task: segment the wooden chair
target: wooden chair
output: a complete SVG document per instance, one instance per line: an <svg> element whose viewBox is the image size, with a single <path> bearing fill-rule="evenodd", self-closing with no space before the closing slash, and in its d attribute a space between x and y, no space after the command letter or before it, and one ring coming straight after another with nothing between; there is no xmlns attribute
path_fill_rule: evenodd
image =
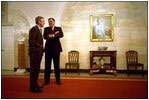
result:
<svg viewBox="0 0 149 100"><path fill-rule="evenodd" d="M66 75L68 70L72 70L76 69L78 73L79 74L80 74L79 69L80 66L79 61L79 52L75 50L71 50L73 51L69 51L68 54L68 61L65 65L65 73Z"/></svg>
<svg viewBox="0 0 149 100"><path fill-rule="evenodd" d="M134 68L135 71L137 71L140 66L143 77L144 75L144 70L143 72L144 66L144 64L138 63L138 53L137 52L133 50L130 50L126 52L126 56L127 66L127 72L129 77L130 72L130 68Z"/></svg>

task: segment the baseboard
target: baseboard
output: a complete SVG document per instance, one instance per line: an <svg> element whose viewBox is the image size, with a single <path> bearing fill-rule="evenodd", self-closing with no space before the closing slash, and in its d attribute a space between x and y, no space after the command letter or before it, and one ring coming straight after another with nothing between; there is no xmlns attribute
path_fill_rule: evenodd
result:
<svg viewBox="0 0 149 100"><path fill-rule="evenodd" d="M80 69L80 71L79 69L80 73L89 73L89 69ZM126 74L127 72L127 70L117 70L117 73L122 73ZM63 74L65 72L70 70L66 69L60 69ZM44 73L44 70L46 69L40 69L40 72L43 73ZM148 74L148 71L146 70L144 70L144 74ZM29 67L25 69L27 70L25 71L28 71L29 73L30 69ZM18 68L17 69L15 66L14 71L17 71ZM54 70L54 69L52 69L51 71L53 74ZM72 70L72 73L74 71L75 72L77 70ZM138 74L140 71L137 71ZM133 70L132 73L134 73Z"/></svg>
<svg viewBox="0 0 149 100"><path fill-rule="evenodd" d="M14 67L14 72L15 72L19 69L17 67ZM25 68L28 73L30 70L30 68Z"/></svg>

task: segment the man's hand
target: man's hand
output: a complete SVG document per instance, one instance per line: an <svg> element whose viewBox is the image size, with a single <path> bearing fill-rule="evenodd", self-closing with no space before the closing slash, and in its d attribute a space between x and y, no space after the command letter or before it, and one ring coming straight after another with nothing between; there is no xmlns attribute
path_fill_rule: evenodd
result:
<svg viewBox="0 0 149 100"><path fill-rule="evenodd" d="M49 33L48 38L54 38L55 37L54 34L50 34Z"/></svg>
<svg viewBox="0 0 149 100"><path fill-rule="evenodd" d="M55 34L58 34L59 32L60 31L56 31Z"/></svg>

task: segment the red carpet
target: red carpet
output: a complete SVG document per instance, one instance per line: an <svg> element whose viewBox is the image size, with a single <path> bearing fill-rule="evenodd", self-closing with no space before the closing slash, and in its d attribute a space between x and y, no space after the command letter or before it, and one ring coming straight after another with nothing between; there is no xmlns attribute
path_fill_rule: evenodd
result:
<svg viewBox="0 0 149 100"><path fill-rule="evenodd" d="M29 78L21 77L2 77L2 89L1 93L2 99L11 98L141 98L148 98L148 81L146 80L108 80L100 79L96 80L88 79L62 79L62 84L63 85L59 86L55 84L55 79L51 80L51 84L47 86L45 86L42 93L33 93L29 92ZM40 79L40 83L44 82L42 81L44 80Z"/></svg>

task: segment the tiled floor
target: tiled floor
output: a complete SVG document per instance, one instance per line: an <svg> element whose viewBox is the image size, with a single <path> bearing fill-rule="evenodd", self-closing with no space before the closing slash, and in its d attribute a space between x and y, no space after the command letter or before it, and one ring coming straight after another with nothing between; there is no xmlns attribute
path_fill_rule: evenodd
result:
<svg viewBox="0 0 149 100"><path fill-rule="evenodd" d="M76 73L70 73L64 74L66 73L61 73L61 77L63 78L64 77L79 78L104 78L119 79L142 79L140 80L144 79L142 80L148 80L148 76L146 75L144 75L144 77L140 74L135 75L137 74L131 74L128 76L127 74L123 73L117 73L117 75L111 74L100 74L98 73L91 75L88 73L80 73L80 75L79 75ZM2 71L2 76L29 76L29 72L20 73L11 71ZM40 73L40 77L43 77L44 75L44 73ZM53 74L52 72L51 77L54 77L54 73Z"/></svg>

